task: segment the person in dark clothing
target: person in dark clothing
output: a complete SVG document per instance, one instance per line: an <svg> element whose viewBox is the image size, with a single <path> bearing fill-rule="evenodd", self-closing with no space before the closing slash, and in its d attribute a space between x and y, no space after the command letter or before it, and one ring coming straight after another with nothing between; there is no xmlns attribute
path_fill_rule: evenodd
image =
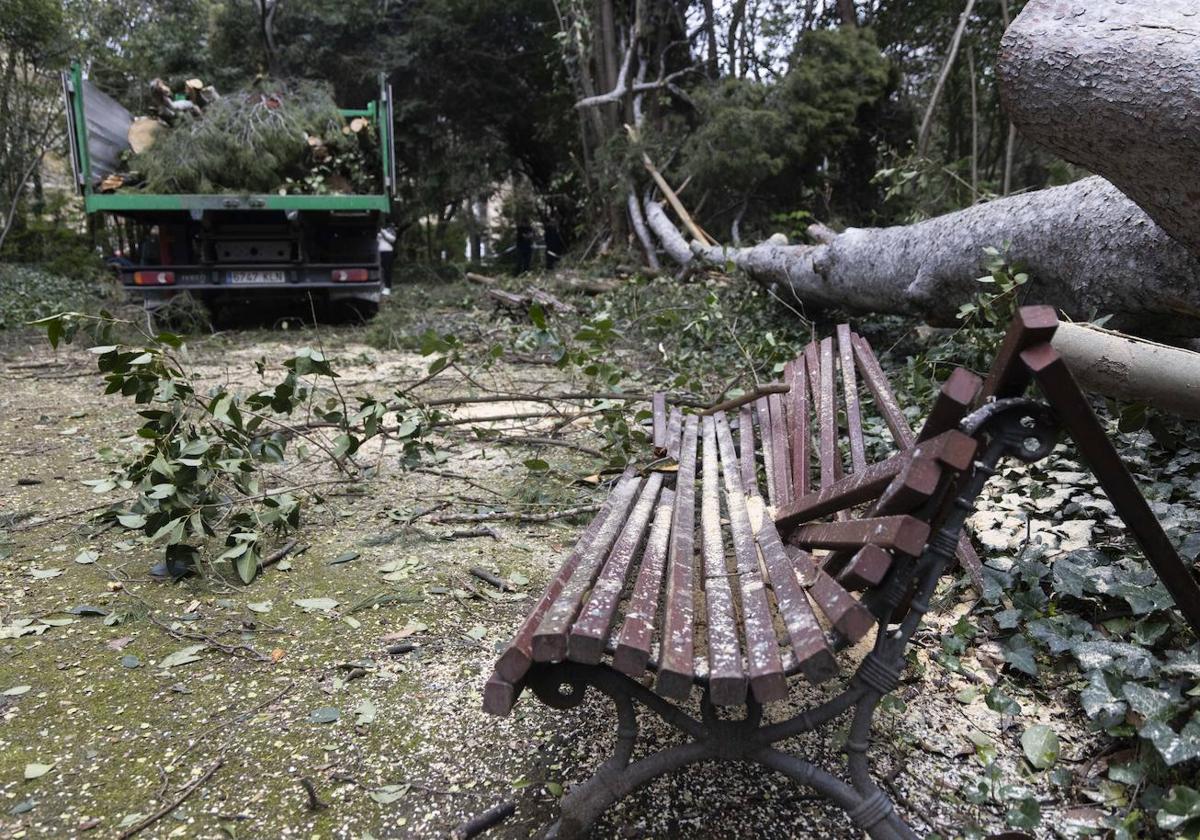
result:
<svg viewBox="0 0 1200 840"><path fill-rule="evenodd" d="M522 274L527 272L531 269L534 244L534 229L529 223L520 223L516 229L516 255L517 259L516 274Z"/></svg>
<svg viewBox="0 0 1200 840"><path fill-rule="evenodd" d="M382 281L384 286L382 293L386 296L391 294L393 271L395 256L394 248L396 237L395 229L388 227L380 229L377 239Z"/></svg>
<svg viewBox="0 0 1200 840"><path fill-rule="evenodd" d="M554 269L562 254L565 246L556 225L552 223L547 223L544 227L545 261L546 270Z"/></svg>

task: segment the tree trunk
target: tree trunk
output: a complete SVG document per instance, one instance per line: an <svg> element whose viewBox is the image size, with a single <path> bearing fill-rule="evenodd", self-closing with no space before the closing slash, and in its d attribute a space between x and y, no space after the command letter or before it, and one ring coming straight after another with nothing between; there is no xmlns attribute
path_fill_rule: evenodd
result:
<svg viewBox="0 0 1200 840"><path fill-rule="evenodd" d="M1066 4L1052 0L1030 0L1003 37L999 69L1005 105L1013 121L1026 136L1063 157L1107 177L1180 242L1200 254L1200 54L1200 8L1195 0L1097 0Z"/></svg>
<svg viewBox="0 0 1200 840"><path fill-rule="evenodd" d="M918 133L917 150L918 154L923 156L926 151L932 124L932 119L946 82L953 67L966 25L974 6L975 0L968 0L965 7L952 38L947 57L935 85Z"/></svg>
<svg viewBox="0 0 1200 840"><path fill-rule="evenodd" d="M647 221L674 260L685 263L694 255L718 267L731 261L759 282L789 293L802 303L822 307L915 314L937 323L953 323L959 306L986 289L977 282L988 259L983 248L1008 246L1007 259L1022 265L1032 278L1025 292L1025 303L1050 303L1078 320L1111 313L1114 328L1168 338L1200 337L1200 260L1168 235L1113 185L1096 176L1069 185L1003 198L913 225L870 229L850 229L817 246L792 246L773 240L750 248L734 249L686 243L659 205L647 204Z"/></svg>
<svg viewBox="0 0 1200 840"><path fill-rule="evenodd" d="M837 0L837 6L840 22L842 26L857 27L857 16L854 0Z"/></svg>

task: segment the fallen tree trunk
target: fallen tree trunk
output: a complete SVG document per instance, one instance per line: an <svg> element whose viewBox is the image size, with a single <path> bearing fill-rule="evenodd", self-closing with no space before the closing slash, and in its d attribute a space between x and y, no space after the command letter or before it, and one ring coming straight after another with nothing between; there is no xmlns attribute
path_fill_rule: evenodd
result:
<svg viewBox="0 0 1200 840"><path fill-rule="evenodd" d="M1001 70L1005 93L1020 128L1119 184L1095 176L1068 185L1000 199L913 225L822 233L816 246L791 246L774 238L755 247L730 249L686 241L660 207L648 201L645 217L669 256L683 264L697 257L719 267L731 262L780 294L789 292L800 304L919 315L934 323L953 323L958 308L985 288L976 283L988 260L984 247L998 247L1030 274L1024 302L1052 304L1077 321L1112 314L1112 327L1172 341L1200 336L1200 161L1200 138L1194 136L1200 107L1200 21L1193 0L1172 0L1152 4L1145 0L1100 0L1068 7L1058 0L1030 0L1005 36ZM1159 43L1171 45L1164 56L1154 54Z"/></svg>
<svg viewBox="0 0 1200 840"><path fill-rule="evenodd" d="M915 314L935 323L953 323L958 308L985 288L977 282L988 259L984 247L1007 248L1008 260L1022 264L1032 278L1025 292L1027 303L1050 303L1080 321L1110 313L1114 328L1173 339L1200 336L1200 260L1174 240L1111 183L1095 177L1064 186L1001 199L913 225L870 229L849 229L816 246L786 245L775 239L753 247L735 249L686 243L659 205L648 203L646 218L670 256L680 263L696 257L719 267L731 262L780 294L789 293L801 304L856 310Z"/></svg>
<svg viewBox="0 0 1200 840"><path fill-rule="evenodd" d="M1023 135L1068 160L1105 176L1141 207L1168 233L1200 254L1200 57L1200 7L1195 0L1094 0L1073 3L1030 1L1004 34L998 67L1005 109Z"/></svg>
<svg viewBox="0 0 1200 840"><path fill-rule="evenodd" d="M1055 333L1052 344L1066 360L1074 376L1086 390L1115 398L1148 404L1185 417L1200 418L1200 353L1194 352L1134 338L1117 332L1084 324L1061 323Z"/></svg>

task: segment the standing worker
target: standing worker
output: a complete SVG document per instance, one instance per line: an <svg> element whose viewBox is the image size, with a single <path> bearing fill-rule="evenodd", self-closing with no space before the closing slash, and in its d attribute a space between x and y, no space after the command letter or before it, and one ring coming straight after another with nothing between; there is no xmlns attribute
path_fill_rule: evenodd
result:
<svg viewBox="0 0 1200 840"><path fill-rule="evenodd" d="M394 249L396 234L394 228L384 227L379 230L377 238L379 259L384 287L381 291L383 296L390 296L392 287L393 267L395 258Z"/></svg>

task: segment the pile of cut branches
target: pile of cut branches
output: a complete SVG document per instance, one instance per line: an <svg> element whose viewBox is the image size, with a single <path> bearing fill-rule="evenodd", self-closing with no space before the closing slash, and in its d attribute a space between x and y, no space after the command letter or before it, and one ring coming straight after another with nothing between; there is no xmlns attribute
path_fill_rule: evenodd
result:
<svg viewBox="0 0 1200 840"><path fill-rule="evenodd" d="M179 112L171 129L163 131L149 147L130 158L131 181L147 191L159 193L286 192L315 193L372 191L376 186L374 169L368 165L376 142L370 121L359 118L346 123L327 87L311 82L276 83L223 96L204 108Z"/></svg>

